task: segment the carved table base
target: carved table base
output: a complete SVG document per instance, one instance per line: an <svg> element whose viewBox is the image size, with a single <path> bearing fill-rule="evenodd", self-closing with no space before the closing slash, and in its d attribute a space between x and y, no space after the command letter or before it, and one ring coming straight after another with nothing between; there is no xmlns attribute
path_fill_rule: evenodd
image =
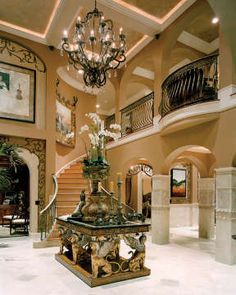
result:
<svg viewBox="0 0 236 295"><path fill-rule="evenodd" d="M59 217L57 220L61 244L59 253L55 255L56 260L58 261L82 280L91 287L93 287L139 277L150 275L150 270L144 266L145 258L145 245L146 237L144 233L148 231L149 224L139 223L131 223L122 225L104 226L96 226L86 223L68 220L67 222L66 217ZM130 258L124 258L120 256L120 241L123 240L131 248L129 252Z"/></svg>

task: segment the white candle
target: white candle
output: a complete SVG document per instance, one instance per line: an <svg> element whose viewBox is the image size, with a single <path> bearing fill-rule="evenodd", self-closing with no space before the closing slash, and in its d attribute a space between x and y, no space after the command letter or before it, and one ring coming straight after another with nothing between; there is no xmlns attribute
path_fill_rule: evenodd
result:
<svg viewBox="0 0 236 295"><path fill-rule="evenodd" d="M63 34L64 36L64 38L68 38L68 34L67 30L64 30Z"/></svg>

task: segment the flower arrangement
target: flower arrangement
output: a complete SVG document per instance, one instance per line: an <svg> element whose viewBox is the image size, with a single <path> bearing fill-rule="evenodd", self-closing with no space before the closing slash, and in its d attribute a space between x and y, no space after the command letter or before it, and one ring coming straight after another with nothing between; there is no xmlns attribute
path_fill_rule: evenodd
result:
<svg viewBox="0 0 236 295"><path fill-rule="evenodd" d="M85 144L87 157L83 160L84 165L84 176L88 178L95 179L104 179L107 175L109 169L109 165L106 160L105 155L105 140L108 138L112 138L115 140L117 140L120 134L121 127L117 124L111 124L109 127L110 130L104 128L104 123L96 113L89 113L85 115L92 121L91 124L81 126L79 134L87 132L90 142L90 147L88 150Z"/></svg>

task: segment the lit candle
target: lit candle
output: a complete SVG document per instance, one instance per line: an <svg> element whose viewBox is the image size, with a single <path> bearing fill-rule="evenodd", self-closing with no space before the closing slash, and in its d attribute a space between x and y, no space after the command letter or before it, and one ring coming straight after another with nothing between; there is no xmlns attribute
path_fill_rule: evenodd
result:
<svg viewBox="0 0 236 295"><path fill-rule="evenodd" d="M111 190L109 191L113 193L114 191L114 182L112 180L110 183L109 189Z"/></svg>
<svg viewBox="0 0 236 295"><path fill-rule="evenodd" d="M115 48L115 42L112 42L112 48Z"/></svg>
<svg viewBox="0 0 236 295"><path fill-rule="evenodd" d="M78 23L82 22L81 21L81 17L79 15L77 19Z"/></svg>
<svg viewBox="0 0 236 295"><path fill-rule="evenodd" d="M68 38L68 34L67 30L64 30L63 34L64 38Z"/></svg>
<svg viewBox="0 0 236 295"><path fill-rule="evenodd" d="M123 33L123 29L122 26L119 30L119 33L122 34Z"/></svg>
<svg viewBox="0 0 236 295"><path fill-rule="evenodd" d="M101 19L102 23L104 20L104 16L102 16Z"/></svg>
<svg viewBox="0 0 236 295"><path fill-rule="evenodd" d="M93 36L94 38L94 30L91 30L90 34L92 38Z"/></svg>

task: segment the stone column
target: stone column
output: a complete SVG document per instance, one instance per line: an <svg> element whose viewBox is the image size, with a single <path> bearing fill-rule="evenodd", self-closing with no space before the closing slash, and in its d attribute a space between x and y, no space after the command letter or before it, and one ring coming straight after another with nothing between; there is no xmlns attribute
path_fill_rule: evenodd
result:
<svg viewBox="0 0 236 295"><path fill-rule="evenodd" d="M232 265L236 263L236 240L232 240L232 235L236 235L236 168L230 167L226 168L222 168L216 169L216 260L223 263Z"/></svg>
<svg viewBox="0 0 236 295"><path fill-rule="evenodd" d="M199 181L199 238L213 239L215 235L215 224L214 219L215 211L214 213L215 205L215 178L200 178Z"/></svg>
<svg viewBox="0 0 236 295"><path fill-rule="evenodd" d="M169 243L169 211L170 207L169 203L170 189L170 175L154 175L152 178L152 215L151 213L152 219L152 242L158 244L165 244Z"/></svg>

